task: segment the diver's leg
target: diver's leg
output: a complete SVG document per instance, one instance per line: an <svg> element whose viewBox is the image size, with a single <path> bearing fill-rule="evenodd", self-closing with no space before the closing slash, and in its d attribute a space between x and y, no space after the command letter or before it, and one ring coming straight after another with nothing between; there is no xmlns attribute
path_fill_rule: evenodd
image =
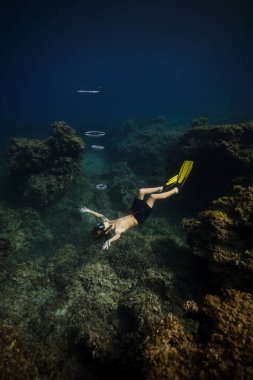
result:
<svg viewBox="0 0 253 380"><path fill-rule="evenodd" d="M178 188L176 187L172 189L172 190L158 194L151 194L148 198L146 202L148 206L152 208L154 204L155 201L158 200L164 199L169 197L173 195L178 193Z"/></svg>
<svg viewBox="0 0 253 380"><path fill-rule="evenodd" d="M161 187L149 188L142 188L138 190L136 197L138 199L143 200L145 195L147 194L151 194L156 192L158 191L162 191L163 187L164 186L159 186Z"/></svg>

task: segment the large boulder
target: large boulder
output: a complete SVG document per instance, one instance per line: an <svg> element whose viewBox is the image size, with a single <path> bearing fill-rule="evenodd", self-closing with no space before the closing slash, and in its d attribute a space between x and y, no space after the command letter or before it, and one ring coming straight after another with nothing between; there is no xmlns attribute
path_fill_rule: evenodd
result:
<svg viewBox="0 0 253 380"><path fill-rule="evenodd" d="M34 205L40 206L44 206L54 201L67 190L69 186L80 172L81 158L84 151L84 143L82 139L76 135L76 131L63 122L57 122L52 125L52 136L45 140L30 139L24 138L14 138L12 139L6 152L7 165L10 172L11 181L19 190L23 196Z"/></svg>
<svg viewBox="0 0 253 380"><path fill-rule="evenodd" d="M253 122L246 123L208 126L195 126L188 130L185 134L181 136L179 143L172 147L168 147L167 170L168 173L176 173L184 160L194 160L194 167L190 177L186 184L187 190L187 198L186 207L189 203L189 197L196 200L195 205L199 204L199 210L206 206L214 199L229 191L233 185L253 185Z"/></svg>
<svg viewBox="0 0 253 380"><path fill-rule="evenodd" d="M216 284L228 287L236 287L243 290L252 290L253 258L253 187L247 187L235 186L231 195L222 197L214 201L208 209L199 213L197 218L184 219L184 226L188 234L188 241L194 253L206 259L213 274L213 280Z"/></svg>

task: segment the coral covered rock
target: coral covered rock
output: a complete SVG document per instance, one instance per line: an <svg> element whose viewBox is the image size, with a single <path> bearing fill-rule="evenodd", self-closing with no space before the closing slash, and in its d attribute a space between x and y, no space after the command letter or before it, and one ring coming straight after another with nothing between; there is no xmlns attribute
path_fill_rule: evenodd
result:
<svg viewBox="0 0 253 380"><path fill-rule="evenodd" d="M199 318L199 306L197 304L194 300L188 300L183 304L183 308L185 317L194 318Z"/></svg>
<svg viewBox="0 0 253 380"><path fill-rule="evenodd" d="M40 378L37 367L34 362L31 353L25 346L22 341L20 333L16 327L7 322L2 321L0 324L0 379L5 380L39 380Z"/></svg>
<svg viewBox="0 0 253 380"><path fill-rule="evenodd" d="M109 195L114 202L118 201L118 205L121 209L123 207L126 209L130 209L132 202L136 192L137 177L125 161L120 161L105 171L105 175L110 181Z"/></svg>
<svg viewBox="0 0 253 380"><path fill-rule="evenodd" d="M52 233L45 226L40 219L38 212L31 208L23 208L15 210L7 207L4 203L0 202L0 251L1 265L2 263L2 259L17 254L24 257L25 254L31 252L31 250L36 248L43 240L44 248L46 243L52 240Z"/></svg>
<svg viewBox="0 0 253 380"><path fill-rule="evenodd" d="M47 139L47 144L56 155L62 157L74 157L78 158L80 154L84 148L83 141L76 134L75 130L63 122L55 122L52 126L52 136Z"/></svg>
<svg viewBox="0 0 253 380"><path fill-rule="evenodd" d="M192 119L191 125L192 127L207 126L208 122L208 119L205 117L201 116L197 118L193 120Z"/></svg>
<svg viewBox="0 0 253 380"><path fill-rule="evenodd" d="M12 181L18 189L22 191L23 196L35 205L46 205L55 200L59 195L63 194L79 173L82 154L84 150L84 144L81 138L76 135L75 130L63 122L57 122L52 125L52 136L45 140L17 138L12 139L6 152L6 158Z"/></svg>
<svg viewBox="0 0 253 380"><path fill-rule="evenodd" d="M194 342L191 334L187 334L178 318L171 314L168 314L160 323L160 327L153 336L147 338L145 342L145 347L144 356L146 375L146 380L179 379L196 379L197 369L196 360L198 347Z"/></svg>
<svg viewBox="0 0 253 380"><path fill-rule="evenodd" d="M183 135L181 139L179 148L183 154L185 154L193 159L201 159L205 162L207 158L214 160L215 163L220 163L220 167L216 167L218 174L223 169L229 159L228 170L233 163L234 167L229 170L229 174L236 171L235 175L241 175L243 169L243 173L248 172L253 165L253 154L252 150L253 140L253 122L237 124L212 126L207 128L200 126L193 128Z"/></svg>
<svg viewBox="0 0 253 380"><path fill-rule="evenodd" d="M157 325L162 316L161 307L159 300L156 294L144 288L139 287L132 290L122 297L119 307L122 314L127 321L128 326L132 329L136 329L140 332L148 332Z"/></svg>
<svg viewBox="0 0 253 380"><path fill-rule="evenodd" d="M171 130L168 121L163 117L159 117L155 119L145 120L139 123L135 123L130 121L126 122L119 130L120 135L115 138L115 144L112 139L112 145L111 152L115 154L117 157L121 157L121 160L127 161L131 169L137 173L150 176L151 175L164 175L164 160L168 146L172 146L176 143L179 133Z"/></svg>
<svg viewBox="0 0 253 380"><path fill-rule="evenodd" d="M194 169L191 174L190 180L187 184L187 190L188 198L193 196L197 203L201 201L200 207L204 207L214 198L221 195L230 190L231 186L236 184L247 185L253 184L253 121L247 123L211 126L195 126L188 131L180 138L180 142L175 146L168 150L167 169L168 173L178 170L182 162L186 159L194 160Z"/></svg>
<svg viewBox="0 0 253 380"><path fill-rule="evenodd" d="M252 289L253 259L253 187L247 187L235 186L233 192L230 196L223 197L213 202L212 206L199 214L197 219L192 218L184 220L184 226L188 234L188 241L194 253L208 259L211 269L215 274L214 281L227 287L229 286L241 289Z"/></svg>
<svg viewBox="0 0 253 380"><path fill-rule="evenodd" d="M48 146L42 141L34 139L20 138L13 138L8 148L6 155L8 162L8 167L11 172L17 176L27 176L33 172L46 170L47 167L50 163L50 150Z"/></svg>
<svg viewBox="0 0 253 380"><path fill-rule="evenodd" d="M253 379L253 367L252 363L253 351L253 323L252 319L253 309L253 299L251 294L237 291L233 289L228 289L223 292L222 297L207 295L204 300L203 311L205 318L201 326L202 332L207 337L208 341L203 351L202 368L202 372L209 374L204 378L219 379Z"/></svg>
<svg viewBox="0 0 253 380"><path fill-rule="evenodd" d="M191 380L200 379L204 380L213 379L251 379L253 375L252 354L253 356L253 342L252 338L253 328L252 316L253 308L253 300L250 294L230 289L224 291L222 297L209 295L205 297L202 313L203 313L198 334L194 337L192 334L186 333L182 323L174 316L170 314L160 322L160 326L145 342L144 358L146 379L150 380L175 379L184 379Z"/></svg>

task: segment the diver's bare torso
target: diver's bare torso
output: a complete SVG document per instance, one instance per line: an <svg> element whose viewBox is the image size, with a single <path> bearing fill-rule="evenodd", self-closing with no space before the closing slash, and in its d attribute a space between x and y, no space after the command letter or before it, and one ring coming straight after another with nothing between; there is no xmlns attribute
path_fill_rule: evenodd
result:
<svg viewBox="0 0 253 380"><path fill-rule="evenodd" d="M114 231L114 236L107 240L103 246L103 249L108 249L108 248L113 241L118 240L121 236L122 233L135 226L139 224L138 223L134 216L130 214L120 218L114 220L110 220L105 217L104 215L97 212L91 210L85 207L83 207L79 210L83 213L88 213L102 220L103 224L104 224L105 234L112 230Z"/></svg>
<svg viewBox="0 0 253 380"><path fill-rule="evenodd" d="M110 226L111 225L113 226L115 233L115 234L119 234L123 233L129 229L137 225L138 223L136 219L135 219L133 215L128 215L118 219L110 221L107 222L107 221L104 222L106 228Z"/></svg>

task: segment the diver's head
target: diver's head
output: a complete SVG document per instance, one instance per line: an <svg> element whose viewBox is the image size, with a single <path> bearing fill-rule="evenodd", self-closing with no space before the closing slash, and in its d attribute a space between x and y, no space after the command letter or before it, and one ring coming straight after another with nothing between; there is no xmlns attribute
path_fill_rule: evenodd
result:
<svg viewBox="0 0 253 380"><path fill-rule="evenodd" d="M105 228L104 223L100 222L92 229L92 235L95 240L100 238L104 236L105 234Z"/></svg>
<svg viewBox="0 0 253 380"><path fill-rule="evenodd" d="M92 232L93 239L96 240L102 238L106 236L106 237L110 236L111 229L113 229L113 225L111 223L106 229L103 222L99 222L93 229Z"/></svg>

